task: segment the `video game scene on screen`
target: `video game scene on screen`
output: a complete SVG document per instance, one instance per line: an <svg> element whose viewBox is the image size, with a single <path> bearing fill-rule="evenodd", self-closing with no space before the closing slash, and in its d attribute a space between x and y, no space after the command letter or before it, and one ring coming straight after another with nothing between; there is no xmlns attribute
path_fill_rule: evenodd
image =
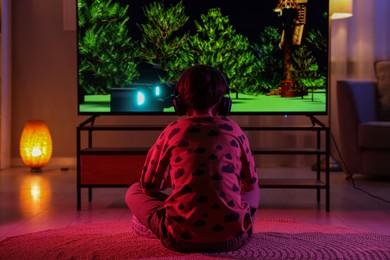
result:
<svg viewBox="0 0 390 260"><path fill-rule="evenodd" d="M195 64L206 64L219 69L227 78L229 85L229 94L233 102L231 114L288 114L323 115L327 113L328 88L329 0L266 0L262 1L242 0L238 6L234 1L212 0L204 1L200 4L193 0L99 0L77 0L78 68L78 113L86 115L95 114L174 114L172 100L177 79L183 70Z"/></svg>

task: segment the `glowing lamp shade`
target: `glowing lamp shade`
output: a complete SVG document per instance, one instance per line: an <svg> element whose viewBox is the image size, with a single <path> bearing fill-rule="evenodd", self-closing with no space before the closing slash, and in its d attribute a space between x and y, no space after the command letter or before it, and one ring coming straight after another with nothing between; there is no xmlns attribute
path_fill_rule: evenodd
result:
<svg viewBox="0 0 390 260"><path fill-rule="evenodd" d="M330 11L331 18L332 20L341 19L352 17L353 13L353 0L330 0Z"/></svg>
<svg viewBox="0 0 390 260"><path fill-rule="evenodd" d="M22 131L20 142L20 153L23 163L31 169L31 171L38 172L50 161L52 153L52 142L51 135L47 126L44 121L40 120L31 120L26 122Z"/></svg>

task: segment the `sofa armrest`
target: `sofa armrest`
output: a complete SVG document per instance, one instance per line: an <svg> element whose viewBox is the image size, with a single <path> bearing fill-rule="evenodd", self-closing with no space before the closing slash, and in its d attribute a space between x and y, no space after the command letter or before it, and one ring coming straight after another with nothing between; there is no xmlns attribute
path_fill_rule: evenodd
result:
<svg viewBox="0 0 390 260"><path fill-rule="evenodd" d="M356 119L358 124L371 121L377 121L378 119L377 108L378 110L378 102L376 81L362 80L341 80L337 82L337 91L338 109L346 110L349 112L343 114L350 115L355 115L358 117Z"/></svg>
<svg viewBox="0 0 390 260"><path fill-rule="evenodd" d="M363 167L362 162L362 151L359 145L359 125L365 122L376 121L376 100L375 81L345 80L337 81L337 95L338 117L340 140L342 156L347 167L353 172L360 172Z"/></svg>

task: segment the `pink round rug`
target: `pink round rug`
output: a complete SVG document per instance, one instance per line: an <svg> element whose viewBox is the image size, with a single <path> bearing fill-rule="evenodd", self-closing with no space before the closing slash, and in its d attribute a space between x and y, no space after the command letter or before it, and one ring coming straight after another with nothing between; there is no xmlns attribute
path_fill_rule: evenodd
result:
<svg viewBox="0 0 390 260"><path fill-rule="evenodd" d="M383 235L358 231L340 227L323 226L281 219L256 219L255 233L251 241L244 247L239 250L230 252L210 254L187 254L170 251L162 246L159 240L140 236L133 231L131 222L121 222L90 224L32 233L8 238L0 242L0 259L135 259L139 258L148 259L289 259L390 259L390 237Z"/></svg>

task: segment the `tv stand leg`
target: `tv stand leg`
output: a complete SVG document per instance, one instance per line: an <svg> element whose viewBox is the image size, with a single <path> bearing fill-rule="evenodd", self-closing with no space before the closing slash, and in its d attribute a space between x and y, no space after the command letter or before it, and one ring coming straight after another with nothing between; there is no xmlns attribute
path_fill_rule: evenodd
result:
<svg viewBox="0 0 390 260"><path fill-rule="evenodd" d="M317 199L317 203L320 203L321 199L321 195L320 188L317 188L317 197L316 195Z"/></svg>
<svg viewBox="0 0 390 260"><path fill-rule="evenodd" d="M92 189L90 186L88 189L88 198L89 202L92 202Z"/></svg>
<svg viewBox="0 0 390 260"><path fill-rule="evenodd" d="M77 210L80 211L81 209L81 188L79 187L77 187Z"/></svg>

